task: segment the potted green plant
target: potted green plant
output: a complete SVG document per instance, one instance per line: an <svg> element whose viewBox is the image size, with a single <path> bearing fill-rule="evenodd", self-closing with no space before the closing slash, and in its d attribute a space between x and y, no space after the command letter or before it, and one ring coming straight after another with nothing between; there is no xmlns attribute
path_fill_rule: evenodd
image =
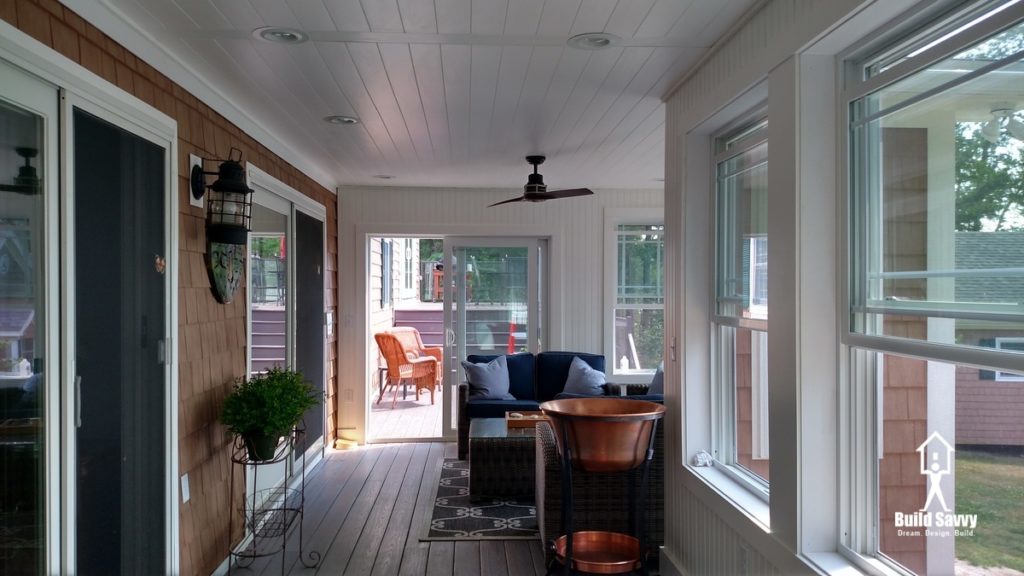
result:
<svg viewBox="0 0 1024 576"><path fill-rule="evenodd" d="M220 418L230 432L242 437L251 460L260 461L273 458L281 437L290 432L308 409L318 405L320 400L312 385L304 381L301 372L275 367L262 374L255 374L236 383L235 387L225 400Z"/></svg>

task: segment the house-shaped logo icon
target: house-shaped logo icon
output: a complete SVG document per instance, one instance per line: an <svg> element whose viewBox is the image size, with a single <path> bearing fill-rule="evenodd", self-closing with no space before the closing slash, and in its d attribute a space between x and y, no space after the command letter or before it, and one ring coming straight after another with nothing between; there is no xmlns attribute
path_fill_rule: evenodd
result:
<svg viewBox="0 0 1024 576"><path fill-rule="evenodd" d="M938 499L944 511L949 512L950 508L946 504L941 491L941 477L952 473L952 455L955 450L938 432L933 432L916 450L920 455L921 474L926 475L929 479L929 490L925 504L921 511L927 511L934 498Z"/></svg>

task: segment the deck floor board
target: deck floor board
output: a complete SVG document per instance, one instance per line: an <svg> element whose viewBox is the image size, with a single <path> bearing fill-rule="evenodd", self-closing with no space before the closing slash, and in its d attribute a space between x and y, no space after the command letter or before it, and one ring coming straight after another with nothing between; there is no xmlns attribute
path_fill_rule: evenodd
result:
<svg viewBox="0 0 1024 576"><path fill-rule="evenodd" d="M331 451L307 478L304 524L304 551L319 551L322 561L314 569L305 568L298 560L298 530L292 531L285 560L286 573L291 575L340 574L390 576L451 576L469 574L500 576L541 574L543 553L540 541L419 541L432 510L432 500L442 458L455 458L456 450L454 443L423 442L404 444L379 444L348 452ZM261 560L247 568L236 567L233 573L244 576L258 574L274 575L282 572L280 555Z"/></svg>

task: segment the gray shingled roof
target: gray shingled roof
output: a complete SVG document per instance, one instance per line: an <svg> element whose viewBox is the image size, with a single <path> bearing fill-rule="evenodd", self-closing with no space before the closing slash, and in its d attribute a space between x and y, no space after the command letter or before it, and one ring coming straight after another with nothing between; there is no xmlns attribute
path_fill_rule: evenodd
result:
<svg viewBox="0 0 1024 576"><path fill-rule="evenodd" d="M955 264L957 270L993 268L1024 268L1024 232L955 232ZM981 277L962 277L956 279L955 290L957 302L994 302L1015 303L1024 302L1024 277L1005 277L1001 278Z"/></svg>

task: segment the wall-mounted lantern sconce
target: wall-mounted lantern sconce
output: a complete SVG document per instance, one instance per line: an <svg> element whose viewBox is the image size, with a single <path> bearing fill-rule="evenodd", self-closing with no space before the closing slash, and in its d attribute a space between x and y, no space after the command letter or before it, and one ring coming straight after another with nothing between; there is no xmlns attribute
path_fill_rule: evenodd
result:
<svg viewBox="0 0 1024 576"><path fill-rule="evenodd" d="M202 159L199 165L193 166L190 177L190 186L192 194L197 199L203 197L205 189L209 190L206 227L208 241L229 244L246 245L250 226L253 189L246 184L244 169L241 164L241 151L232 147L228 159L221 161L217 172L207 172L202 169L202 163L216 160ZM211 184L205 185L205 175L216 175L219 177ZM234 160L235 152L239 157Z"/></svg>
<svg viewBox="0 0 1024 576"><path fill-rule="evenodd" d="M221 161L217 172L203 171L202 163L215 160L203 159L191 169L190 188L194 198L201 198L208 189L206 228L207 248L205 260L214 295L219 302L227 304L232 301L244 275L247 246L250 227L253 189L248 186L245 179L245 171L241 164L241 151L232 147L227 160ZM213 184L205 185L206 175L218 175Z"/></svg>
<svg viewBox="0 0 1024 576"><path fill-rule="evenodd" d="M31 159L36 157L38 153L37 149L29 147L16 147L15 152L25 160L25 164L19 167L18 174L13 179L13 184L0 184L0 191L11 192L27 195L34 195L40 193L40 180L37 174L36 168L31 165Z"/></svg>

